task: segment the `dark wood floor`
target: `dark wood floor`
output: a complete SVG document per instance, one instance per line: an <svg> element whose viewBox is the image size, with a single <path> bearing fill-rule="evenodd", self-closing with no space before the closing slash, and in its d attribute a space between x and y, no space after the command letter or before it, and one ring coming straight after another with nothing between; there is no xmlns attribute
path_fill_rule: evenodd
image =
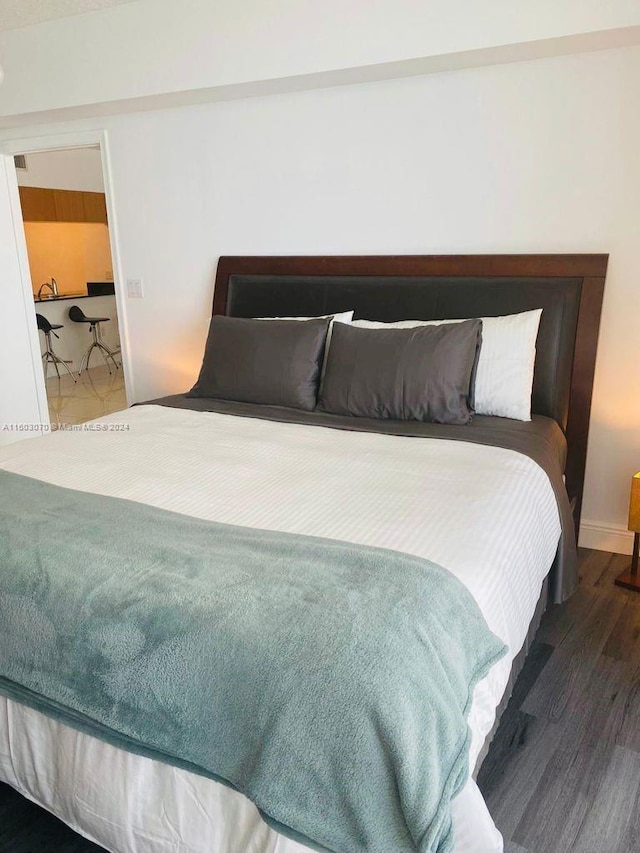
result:
<svg viewBox="0 0 640 853"><path fill-rule="evenodd" d="M546 615L478 780L498 827L504 833L506 853L640 853L640 595L613 586L613 577L628 565L629 558L585 550L581 554L581 585L575 596L563 606L552 608ZM43 811L27 802L6 786L0 784L0 853L98 853L101 849L79 837Z"/></svg>
<svg viewBox="0 0 640 853"><path fill-rule="evenodd" d="M613 577L629 565L629 557L584 550L581 554L581 581L579 590L566 604L551 609L546 615L478 781L494 818L505 839L507 853L639 853L640 845L640 595L614 586Z"/></svg>

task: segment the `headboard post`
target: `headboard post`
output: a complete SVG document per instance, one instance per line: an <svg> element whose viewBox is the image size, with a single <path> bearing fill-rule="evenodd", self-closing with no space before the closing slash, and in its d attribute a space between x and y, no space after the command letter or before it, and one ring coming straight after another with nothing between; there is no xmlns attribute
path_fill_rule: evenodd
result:
<svg viewBox="0 0 640 853"><path fill-rule="evenodd" d="M538 413L555 417L567 436L566 484L578 532L582 500L596 353L608 254L484 255L290 256L227 256L219 258L213 302L213 313L247 316L326 314L360 307L361 313L374 305L378 315L388 303L383 316L355 315L371 319L437 319L508 314L543 306L543 317L539 334L534 395ZM562 347L551 348L551 336L542 325L553 326L545 311L562 333ZM473 304L491 308L483 315L478 307L466 313L455 295L464 292ZM232 283L245 278L245 301L234 298L239 288ZM545 389L557 397L552 405L544 394ZM386 286L397 288L389 300Z"/></svg>
<svg viewBox="0 0 640 853"><path fill-rule="evenodd" d="M566 434L569 449L565 472L567 491L571 500L577 535L581 515L589 429L596 355L605 280L604 274L599 277L585 277L583 281L577 327Z"/></svg>

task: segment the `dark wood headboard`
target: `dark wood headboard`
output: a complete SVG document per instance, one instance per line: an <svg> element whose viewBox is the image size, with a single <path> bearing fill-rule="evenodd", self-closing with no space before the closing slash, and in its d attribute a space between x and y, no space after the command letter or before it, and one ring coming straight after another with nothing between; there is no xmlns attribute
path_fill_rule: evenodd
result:
<svg viewBox="0 0 640 853"><path fill-rule="evenodd" d="M354 309L356 317L390 322L403 319L451 319L482 316L498 316L542 307L543 311L538 338L531 411L554 418L566 433L568 448L566 472L567 489L573 504L577 531L581 508L596 351L608 255L580 254L574 255L364 256L257 256L221 257L218 263L212 313L243 317L315 315Z"/></svg>

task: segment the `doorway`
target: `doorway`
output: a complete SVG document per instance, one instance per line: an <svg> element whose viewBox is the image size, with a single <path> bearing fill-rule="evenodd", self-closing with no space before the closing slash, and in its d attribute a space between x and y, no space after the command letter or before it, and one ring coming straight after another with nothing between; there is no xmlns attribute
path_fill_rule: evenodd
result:
<svg viewBox="0 0 640 853"><path fill-rule="evenodd" d="M113 236L109 229L101 147L97 142L86 146L19 153L14 158L33 300L51 429L77 428L82 423L126 408L127 400L122 363L122 348L116 297L112 251Z"/></svg>

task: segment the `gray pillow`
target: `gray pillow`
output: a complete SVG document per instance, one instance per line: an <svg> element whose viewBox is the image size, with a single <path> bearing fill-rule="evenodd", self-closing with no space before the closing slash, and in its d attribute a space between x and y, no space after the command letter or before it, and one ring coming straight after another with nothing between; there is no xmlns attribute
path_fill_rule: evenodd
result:
<svg viewBox="0 0 640 853"><path fill-rule="evenodd" d="M330 319L314 319L306 321L286 320L273 320L268 323L258 319L247 319L217 315L212 317L200 374L188 397L206 397L311 410L316 406L319 380Z"/></svg>
<svg viewBox="0 0 640 853"><path fill-rule="evenodd" d="M469 320L457 324L386 330L360 328L335 323L318 409L336 414L382 419L413 420L447 424L468 424L472 416L473 381L481 343L482 320Z"/></svg>

